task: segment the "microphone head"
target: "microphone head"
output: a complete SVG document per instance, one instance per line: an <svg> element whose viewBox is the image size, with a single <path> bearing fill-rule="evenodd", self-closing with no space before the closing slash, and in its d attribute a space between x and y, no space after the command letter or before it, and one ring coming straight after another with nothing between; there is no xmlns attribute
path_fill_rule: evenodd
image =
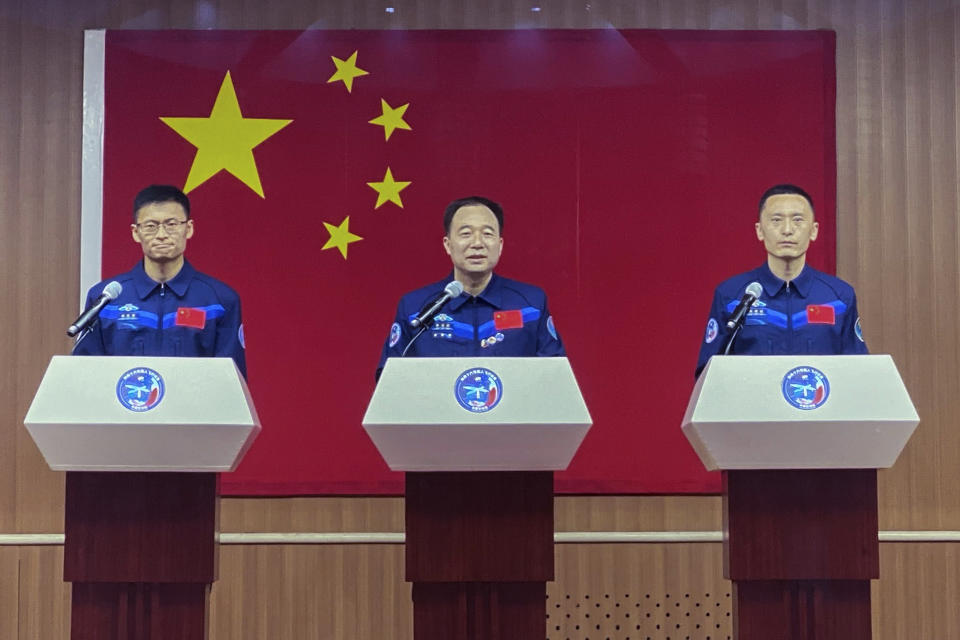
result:
<svg viewBox="0 0 960 640"><path fill-rule="evenodd" d="M112 281L103 288L102 295L108 300L113 300L117 298L121 293L123 289L122 285L116 281Z"/></svg>
<svg viewBox="0 0 960 640"><path fill-rule="evenodd" d="M446 286L444 291L452 298L458 297L464 292L464 287L462 283L458 281L454 280L449 283Z"/></svg>
<svg viewBox="0 0 960 640"><path fill-rule="evenodd" d="M759 299L763 291L762 285L758 282L752 282L746 287L745 292L751 295L756 299Z"/></svg>

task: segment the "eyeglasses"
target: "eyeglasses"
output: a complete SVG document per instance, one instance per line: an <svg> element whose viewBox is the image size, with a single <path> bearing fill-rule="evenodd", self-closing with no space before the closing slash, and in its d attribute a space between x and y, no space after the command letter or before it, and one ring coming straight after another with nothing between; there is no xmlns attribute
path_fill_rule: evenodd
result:
<svg viewBox="0 0 960 640"><path fill-rule="evenodd" d="M150 221L143 223L139 223L135 225L141 234L146 237L151 237L157 234L161 224L168 235L174 235L178 233L181 226L187 224L188 220L168 219L159 224L154 221Z"/></svg>

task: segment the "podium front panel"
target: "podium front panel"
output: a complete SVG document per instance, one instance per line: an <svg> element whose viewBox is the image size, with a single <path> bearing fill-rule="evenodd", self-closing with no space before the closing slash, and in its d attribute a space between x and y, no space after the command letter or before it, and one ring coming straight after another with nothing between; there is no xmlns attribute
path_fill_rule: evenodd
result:
<svg viewBox="0 0 960 640"><path fill-rule="evenodd" d="M115 356L54 356L23 422L52 470L115 471L189 471L206 472L233 471L262 428L245 382L231 358L190 358Z"/></svg>
<svg viewBox="0 0 960 640"><path fill-rule="evenodd" d="M589 429L592 422L567 358L389 358L363 420L363 426L392 470L411 471L473 471L556 470L566 468Z"/></svg>
<svg viewBox="0 0 960 640"><path fill-rule="evenodd" d="M697 381L681 427L707 469L769 469L882 468L891 467L920 421L891 357L887 355L793 356L714 356Z"/></svg>

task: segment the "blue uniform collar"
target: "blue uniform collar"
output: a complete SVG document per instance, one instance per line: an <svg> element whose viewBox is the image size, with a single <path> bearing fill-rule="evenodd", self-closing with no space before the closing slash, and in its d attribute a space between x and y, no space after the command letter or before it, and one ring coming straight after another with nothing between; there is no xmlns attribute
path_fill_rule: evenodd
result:
<svg viewBox="0 0 960 640"><path fill-rule="evenodd" d="M142 300L147 298L155 288L161 285L146 274L142 259L131 272L133 277L135 287L138 297ZM165 283L166 287L170 288L178 297L183 297L196 271L185 258L182 269L173 278Z"/></svg>
<svg viewBox="0 0 960 640"><path fill-rule="evenodd" d="M493 272L490 280L484 290L476 296L478 298L486 302L495 308L500 309L502 306L502 299L503 295L502 286L502 280ZM455 311L468 301L472 296L465 293L460 296L449 303L450 309ZM442 284L444 286L454 279L452 273Z"/></svg>
<svg viewBox="0 0 960 640"><path fill-rule="evenodd" d="M768 264L764 263L758 270L758 278L768 296L772 297L777 295L786 285L786 282L775 275L770 269ZM790 281L790 285L802 298L806 298L810 290L813 278L812 268L807 265L805 265L801 272L797 277Z"/></svg>

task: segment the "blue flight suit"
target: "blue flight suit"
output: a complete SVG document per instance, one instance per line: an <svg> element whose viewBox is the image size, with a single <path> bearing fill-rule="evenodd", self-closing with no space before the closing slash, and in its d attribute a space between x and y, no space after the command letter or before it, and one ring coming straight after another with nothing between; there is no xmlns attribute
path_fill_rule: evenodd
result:
<svg viewBox="0 0 960 640"><path fill-rule="evenodd" d="M545 292L538 287L492 274L487 286L477 297L464 293L444 305L431 324L407 351L407 357L516 356L565 356L565 351L548 309ZM399 357L418 330L410 327L410 321L442 295L445 287L453 280L452 274L445 279L404 295L399 302L395 319L384 347L377 371L378 379L388 357Z"/></svg>
<svg viewBox="0 0 960 640"><path fill-rule="evenodd" d="M716 288L704 339L700 352L696 372L698 376L710 357L720 352L729 335L726 322L740 301L748 284L757 281L763 286L763 292L751 309L730 353L737 355L773 355L800 354L819 355L868 353L862 334L854 289L846 282L805 265L798 277L788 283L776 277L766 263L761 267L726 280Z"/></svg>
<svg viewBox="0 0 960 640"><path fill-rule="evenodd" d="M186 261L178 274L166 283L158 283L147 276L141 260L130 272L103 281L92 287L87 296L86 309L93 305L106 285L114 279L124 287L119 297L105 306L93 328L77 342L73 350L74 355L123 355L232 357L241 372L246 378L245 352L239 295L225 284L196 270Z"/></svg>

